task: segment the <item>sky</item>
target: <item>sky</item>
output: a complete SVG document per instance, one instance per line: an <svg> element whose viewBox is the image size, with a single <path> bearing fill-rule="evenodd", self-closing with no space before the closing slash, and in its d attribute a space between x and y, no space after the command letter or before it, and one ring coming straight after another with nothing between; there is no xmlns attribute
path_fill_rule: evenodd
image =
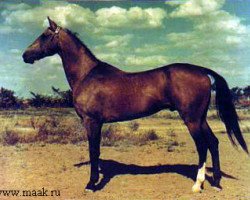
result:
<svg viewBox="0 0 250 200"><path fill-rule="evenodd" d="M14 90L17 96L28 97L31 91L43 94L52 94L51 86L65 90L69 89L59 56L55 55L39 61L32 65L24 63L21 56L24 51L48 26L47 15L61 26L69 29L73 32L77 32L79 37L99 59L114 65L123 70L131 72L151 69L172 63L179 62L191 63L212 69L225 77L230 87L246 87L250 82L250 1L246 0L189 0L153 1L138 0L130 1L94 1L78 0L62 1L30 0L0 0L0 87Z"/></svg>

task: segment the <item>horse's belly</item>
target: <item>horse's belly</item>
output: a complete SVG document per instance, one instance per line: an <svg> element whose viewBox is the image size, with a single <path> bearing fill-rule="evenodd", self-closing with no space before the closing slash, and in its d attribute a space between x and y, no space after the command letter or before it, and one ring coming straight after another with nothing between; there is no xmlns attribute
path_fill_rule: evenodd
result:
<svg viewBox="0 0 250 200"><path fill-rule="evenodd" d="M167 107L164 103L163 101L146 101L142 99L131 101L126 100L119 102L117 102L110 107L110 109L104 110L103 114L103 118L105 122L125 121L143 117L148 116L157 112Z"/></svg>

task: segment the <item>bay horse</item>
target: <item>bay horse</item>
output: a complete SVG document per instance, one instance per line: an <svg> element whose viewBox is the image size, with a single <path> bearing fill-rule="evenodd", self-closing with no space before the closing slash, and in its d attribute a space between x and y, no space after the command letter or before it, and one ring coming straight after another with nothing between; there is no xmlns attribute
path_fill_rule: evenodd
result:
<svg viewBox="0 0 250 200"><path fill-rule="evenodd" d="M206 68L184 63L177 63L142 72L132 73L125 72L115 67L96 58L95 56L79 38L68 29L60 27L48 17L49 26L27 49L23 55L24 62L33 64L37 60L56 54L60 55L67 79L73 94L73 101L76 112L82 120L83 125L86 130L88 138L90 163L91 166L90 179L86 187L86 191L95 191L99 178L99 172L98 168L99 164L101 132L102 125L105 123L129 120L148 116L164 109L177 110L188 129L195 143L199 155L198 170L196 181L192 188L193 192L200 192L202 185L205 180L205 164L208 150L210 151L212 159L213 171L213 186L220 188L221 175L219 157L218 140L213 133L206 120L207 113L210 101L212 87L215 86L216 94L216 104L219 115L225 125L229 138L234 146L236 143L235 138L244 150L248 153L248 148L245 142L239 127L237 115L231 96L229 88L224 78L215 72Z"/></svg>

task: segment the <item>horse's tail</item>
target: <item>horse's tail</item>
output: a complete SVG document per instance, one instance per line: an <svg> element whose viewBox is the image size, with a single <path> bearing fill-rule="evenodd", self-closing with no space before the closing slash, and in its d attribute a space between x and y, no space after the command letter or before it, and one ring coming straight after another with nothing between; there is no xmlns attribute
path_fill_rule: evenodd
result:
<svg viewBox="0 0 250 200"><path fill-rule="evenodd" d="M231 93L227 83L223 77L218 74L214 72L209 70L210 71L209 75L210 75L215 79L216 95L216 106L218 113L219 116L224 123L230 140L235 147L236 145L235 138L236 138L238 142L243 149L249 155L248 148L241 132L238 121L238 117L232 99Z"/></svg>

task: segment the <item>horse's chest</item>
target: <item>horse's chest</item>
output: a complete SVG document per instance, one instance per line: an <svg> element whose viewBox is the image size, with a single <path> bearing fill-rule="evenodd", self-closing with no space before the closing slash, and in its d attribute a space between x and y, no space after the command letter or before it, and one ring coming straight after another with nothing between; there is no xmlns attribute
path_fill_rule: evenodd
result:
<svg viewBox="0 0 250 200"><path fill-rule="evenodd" d="M94 116L99 115L97 116L102 117L102 113L105 106L106 106L107 96L107 95L93 87L83 88L77 95L76 94L74 100L75 104L74 104L76 109L83 115L89 115Z"/></svg>

